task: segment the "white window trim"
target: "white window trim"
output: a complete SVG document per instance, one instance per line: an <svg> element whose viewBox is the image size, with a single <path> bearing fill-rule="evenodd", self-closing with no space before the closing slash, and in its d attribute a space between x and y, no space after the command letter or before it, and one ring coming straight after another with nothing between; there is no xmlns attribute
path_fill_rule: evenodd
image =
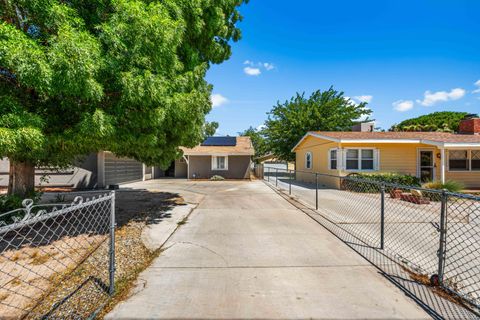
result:
<svg viewBox="0 0 480 320"><path fill-rule="evenodd" d="M308 151L305 154L305 160L304 158L305 162L304 165L305 169L312 169L313 167L313 156L312 152ZM310 166L307 166L308 160L307 162L307 158L308 154L310 157Z"/></svg>
<svg viewBox="0 0 480 320"><path fill-rule="evenodd" d="M341 159L340 155L341 153L341 149L335 148L331 148L328 152L328 169L331 170L340 170L341 164ZM331 157L331 153L332 151L336 151L336 158L337 164L336 168L332 168L331 163L332 159Z"/></svg>
<svg viewBox="0 0 480 320"><path fill-rule="evenodd" d="M472 151L480 151L479 149L447 149L446 152L446 167L448 172L462 173L467 172L480 172L480 169L475 169L477 170L472 169ZM467 151L467 157L469 168L468 170L452 169L450 169L450 163L449 165L450 157L450 150L457 151Z"/></svg>
<svg viewBox="0 0 480 320"><path fill-rule="evenodd" d="M347 172L373 172L378 171L380 167L379 162L379 156L380 152L377 148L367 147L347 147L349 148L344 148L342 154L342 169ZM361 169L361 163L362 159L361 150L373 150L373 169ZM347 169L347 150L359 150L358 165L359 169ZM338 159L337 161L337 168L338 166ZM337 153L337 159L338 157L338 151Z"/></svg>
<svg viewBox="0 0 480 320"><path fill-rule="evenodd" d="M211 160L211 170L214 171L228 171L228 155L212 155ZM219 157L224 157L225 159L225 168L217 168L217 158Z"/></svg>

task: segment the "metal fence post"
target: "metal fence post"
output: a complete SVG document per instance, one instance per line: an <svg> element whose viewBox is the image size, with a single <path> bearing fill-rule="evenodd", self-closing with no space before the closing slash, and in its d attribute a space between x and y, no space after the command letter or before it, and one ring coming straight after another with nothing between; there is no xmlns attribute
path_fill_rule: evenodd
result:
<svg viewBox="0 0 480 320"><path fill-rule="evenodd" d="M381 203L380 230L380 249L384 249L384 236L385 216L385 186L383 182L381 185Z"/></svg>
<svg viewBox="0 0 480 320"><path fill-rule="evenodd" d="M270 167L267 167L268 171L267 169L267 180L269 183L270 179Z"/></svg>
<svg viewBox="0 0 480 320"><path fill-rule="evenodd" d="M275 185L277 188L278 184L278 168L275 168Z"/></svg>
<svg viewBox="0 0 480 320"><path fill-rule="evenodd" d="M112 295L114 294L114 284L115 278L114 280L115 270L115 191L112 191L111 196L112 196L111 201L110 224L110 232L109 265L109 294Z"/></svg>
<svg viewBox="0 0 480 320"><path fill-rule="evenodd" d="M315 199L316 205L316 210L318 210L318 173L315 173L315 177L316 191L316 195Z"/></svg>
<svg viewBox="0 0 480 320"><path fill-rule="evenodd" d="M287 169L287 172L289 172L289 195L291 195L292 178L292 171Z"/></svg>
<svg viewBox="0 0 480 320"><path fill-rule="evenodd" d="M438 256L438 283L440 286L443 282L444 270L445 265L446 237L447 211L447 207L448 195L444 189L442 192L441 206L440 223L440 230L439 249L437 254Z"/></svg>

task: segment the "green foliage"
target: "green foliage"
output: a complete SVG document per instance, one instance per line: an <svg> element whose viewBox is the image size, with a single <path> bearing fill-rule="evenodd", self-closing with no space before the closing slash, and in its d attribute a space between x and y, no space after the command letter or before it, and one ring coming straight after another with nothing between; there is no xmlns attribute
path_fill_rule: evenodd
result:
<svg viewBox="0 0 480 320"><path fill-rule="evenodd" d="M268 118L265 123L266 127L263 132L267 141L268 149L282 160L291 161L295 160L295 155L290 151L308 131L338 131L351 130L351 126L358 122L357 120L363 116L371 114L371 110L366 107L366 103L355 104L349 99L345 97L343 92L338 92L331 87L329 90L323 91L318 90L312 93L310 97L306 98L304 94L297 94L288 101L282 103L278 102L268 114Z"/></svg>
<svg viewBox="0 0 480 320"><path fill-rule="evenodd" d="M3 213L17 209L23 208L22 203L22 202L24 198L17 195L0 195L0 214ZM40 192L33 192L26 197L32 199L35 203L39 201L41 197L42 193ZM11 217L7 217L7 222L13 222L8 220L8 218L12 218Z"/></svg>
<svg viewBox="0 0 480 320"><path fill-rule="evenodd" d="M237 9L246 0L97 0L83 1L37 0L1 1L0 7L0 158L7 157L13 161L52 166L66 166L78 156L101 150L109 150L120 156L127 156L152 165L167 165L180 154L179 146L193 147L203 139L206 130L213 127L205 124L205 116L211 109L211 86L205 81L205 74L212 63L221 63L231 56L230 42L240 40L240 31L236 26L241 17Z"/></svg>
<svg viewBox="0 0 480 320"><path fill-rule="evenodd" d="M386 172L387 173L356 173L355 176L364 179L372 180L373 181L382 182L401 185L408 186L420 186L420 179L417 177L412 175Z"/></svg>
<svg viewBox="0 0 480 320"><path fill-rule="evenodd" d="M268 149L265 137L264 136L263 131L255 129L256 128L250 127L249 128L242 132L237 133L241 136L247 136L251 139L253 146L255 150L255 157L259 157L267 154L268 153Z"/></svg>
<svg viewBox="0 0 480 320"><path fill-rule="evenodd" d="M389 131L430 131L453 132L458 132L459 126L460 121L469 113L465 112L455 112L446 111L442 112L436 112L410 119L405 120L391 127Z"/></svg>
<svg viewBox="0 0 480 320"><path fill-rule="evenodd" d="M225 178L219 175L215 175L211 177L210 180L215 181L221 181L225 180Z"/></svg>
<svg viewBox="0 0 480 320"><path fill-rule="evenodd" d="M419 187L420 185L420 179L415 176L410 175L406 174L394 173L354 173L343 179L342 184L343 189L351 191L358 192L371 193L380 192L380 183L386 183L400 185L404 186ZM395 187L386 185L384 189L388 192Z"/></svg>
<svg viewBox="0 0 480 320"><path fill-rule="evenodd" d="M422 185L422 187L427 189L446 190L452 192L459 192L465 189L465 185L459 181L449 180L444 183L440 181L438 181L428 182Z"/></svg>
<svg viewBox="0 0 480 320"><path fill-rule="evenodd" d="M219 123L217 122L205 122L204 129L204 136L207 137L213 136L217 130L219 126Z"/></svg>

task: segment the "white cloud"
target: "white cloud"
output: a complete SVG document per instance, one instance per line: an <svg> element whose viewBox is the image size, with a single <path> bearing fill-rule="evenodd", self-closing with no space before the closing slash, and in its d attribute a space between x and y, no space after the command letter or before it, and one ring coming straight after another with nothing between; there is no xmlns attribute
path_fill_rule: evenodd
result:
<svg viewBox="0 0 480 320"><path fill-rule="evenodd" d="M210 98L212 103L212 107L215 108L215 107L219 107L229 102L229 100L225 97L220 94L212 94Z"/></svg>
<svg viewBox="0 0 480 320"><path fill-rule="evenodd" d="M393 106L396 111L403 112L407 111L413 108L414 104L414 102L410 100L399 100L391 104L393 105Z"/></svg>
<svg viewBox="0 0 480 320"><path fill-rule="evenodd" d="M373 97L372 95L363 95L359 96L355 96L354 98L360 102L370 103L372 101Z"/></svg>
<svg viewBox="0 0 480 320"><path fill-rule="evenodd" d="M480 80L478 80L473 84L478 88L471 92L474 93L480 93Z"/></svg>
<svg viewBox="0 0 480 320"><path fill-rule="evenodd" d="M270 71L276 68L274 64L269 62L255 62L251 60L245 60L243 64L248 66L244 67L244 71L247 75L256 76L260 75L262 70L262 69L266 71Z"/></svg>
<svg viewBox="0 0 480 320"><path fill-rule="evenodd" d="M434 92L426 91L424 94L424 99L422 100L417 100L418 103L424 106L432 106L439 102L445 102L451 100L457 100L461 98L465 95L466 91L464 89L460 88L454 88L456 89L452 89L450 92L442 91Z"/></svg>
<svg viewBox="0 0 480 320"><path fill-rule="evenodd" d="M267 127L263 124L256 127L257 132L258 131L260 131L266 128Z"/></svg>
<svg viewBox="0 0 480 320"><path fill-rule="evenodd" d="M244 69L244 73L251 76L257 76L261 74L261 72L259 68L245 67Z"/></svg>
<svg viewBox="0 0 480 320"><path fill-rule="evenodd" d="M275 66L271 63L263 63L263 67L268 71L269 71L275 68Z"/></svg>

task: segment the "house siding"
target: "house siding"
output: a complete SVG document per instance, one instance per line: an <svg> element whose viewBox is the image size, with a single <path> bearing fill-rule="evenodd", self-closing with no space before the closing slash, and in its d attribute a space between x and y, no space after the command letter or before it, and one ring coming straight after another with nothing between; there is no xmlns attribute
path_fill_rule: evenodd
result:
<svg viewBox="0 0 480 320"><path fill-rule="evenodd" d="M174 174L175 178L187 178L188 170L188 166L186 162L180 162L180 159L176 159L175 162L175 172Z"/></svg>
<svg viewBox="0 0 480 320"><path fill-rule="evenodd" d="M328 164L328 153L331 148L337 148L339 144L325 140L308 137L296 148L296 179L302 181L309 183L315 183L315 172L332 175L338 175L340 174L339 170L330 170ZM319 185L325 187L338 188L340 182L338 178L325 176L319 176ZM312 168L310 169L306 168L305 161L305 156L307 152L312 152Z"/></svg>
<svg viewBox="0 0 480 320"><path fill-rule="evenodd" d="M46 186L71 187L81 189L93 188L97 187L97 175L98 171L97 162L97 154L89 154L91 155L77 159L75 166L66 169L54 170L36 169L35 176L35 186ZM0 186L8 186L9 172L9 160L5 158L0 160Z"/></svg>
<svg viewBox="0 0 480 320"><path fill-rule="evenodd" d="M368 143L359 144L357 143L338 143L310 136L305 139L296 149L296 158L297 170L300 171L344 176L350 173L350 171L328 170L328 153L331 148L374 148L379 150L379 170L372 172L395 172L417 176L417 155L419 149L429 149L434 151L435 171L435 179L439 181L441 174L441 161L437 155L441 151L436 147L431 145L421 144L412 144L392 143L388 144ZM480 188L480 171L456 172L450 172L448 169L448 162L447 159L445 175L446 180L453 180L462 182L466 188ZM337 180L327 177L319 177L319 184L330 187L334 187L338 185ZM298 172L297 179L307 182L315 182L315 177L311 174ZM313 164L312 169L305 169L305 156L306 152L312 152Z"/></svg>
<svg viewBox="0 0 480 320"><path fill-rule="evenodd" d="M219 175L227 179L250 179L250 172L251 156L228 156L228 170L211 170L211 161L212 156L189 156L189 179L208 179L215 175Z"/></svg>

